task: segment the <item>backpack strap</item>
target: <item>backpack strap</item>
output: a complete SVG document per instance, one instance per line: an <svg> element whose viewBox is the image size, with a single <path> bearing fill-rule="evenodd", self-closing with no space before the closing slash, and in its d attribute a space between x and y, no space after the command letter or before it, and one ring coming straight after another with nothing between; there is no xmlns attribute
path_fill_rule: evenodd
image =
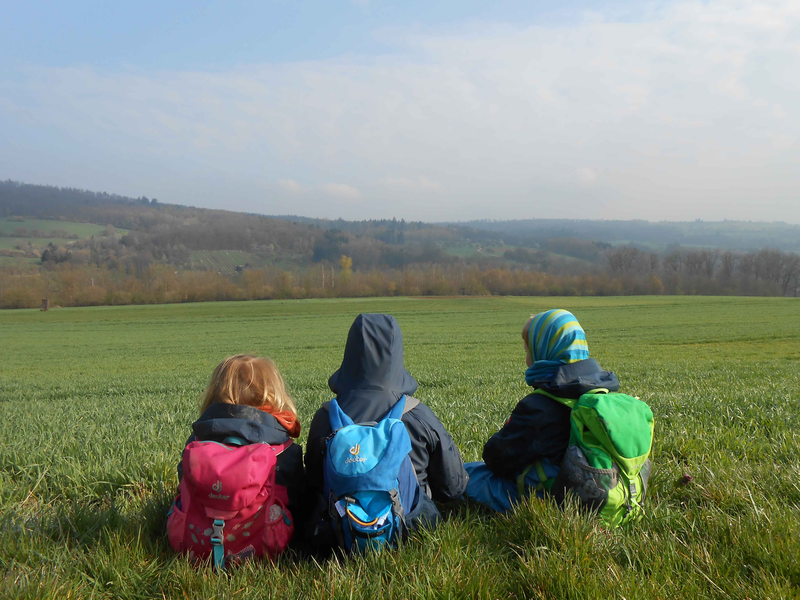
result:
<svg viewBox="0 0 800 600"><path fill-rule="evenodd" d="M405 411L406 399L406 395L403 395L392 407L384 418L401 419Z"/></svg>
<svg viewBox="0 0 800 600"><path fill-rule="evenodd" d="M344 519L339 513L336 507L336 501L332 490L328 499L328 513L333 525L335 536L340 547L349 549L353 548L347 548L344 537ZM352 535L351 537L351 544L352 542Z"/></svg>
<svg viewBox="0 0 800 600"><path fill-rule="evenodd" d="M420 404L420 400L412 396L404 395L401 399L405 398L405 402L403 412L402 410L402 415L408 414L410 412ZM330 404L335 400L324 402L321 406L321 408L330 413Z"/></svg>
<svg viewBox="0 0 800 600"><path fill-rule="evenodd" d="M286 450L293 444L293 440L289 439L288 441L281 445L271 446L276 455L277 456L281 454Z"/></svg>
<svg viewBox="0 0 800 600"><path fill-rule="evenodd" d="M540 388L536 388L533 393L540 394L548 397L566 406L571 409L575 407L577 400L573 399L561 398Z"/></svg>
<svg viewBox="0 0 800 600"><path fill-rule="evenodd" d="M415 408L420 404L420 400L412 396L405 396L405 406L403 411L403 415L408 413Z"/></svg>
<svg viewBox="0 0 800 600"><path fill-rule="evenodd" d="M547 489L546 485L548 478L540 461L535 461L535 462L527 466L519 476L517 479L517 488L520 499L525 496L525 479L530 471L535 468L539 478L539 482L534 489L538 492Z"/></svg>
<svg viewBox="0 0 800 600"><path fill-rule="evenodd" d="M212 545L213 567L214 571L224 570L224 537L223 530L225 523L225 521L221 519L214 519L212 528L213 532L210 538L210 541Z"/></svg>
<svg viewBox="0 0 800 600"><path fill-rule="evenodd" d="M401 524L400 537L404 536L407 530L407 527L405 517L405 512L401 503L398 489L393 489L389 491L392 504L392 509L394 513L398 518Z"/></svg>

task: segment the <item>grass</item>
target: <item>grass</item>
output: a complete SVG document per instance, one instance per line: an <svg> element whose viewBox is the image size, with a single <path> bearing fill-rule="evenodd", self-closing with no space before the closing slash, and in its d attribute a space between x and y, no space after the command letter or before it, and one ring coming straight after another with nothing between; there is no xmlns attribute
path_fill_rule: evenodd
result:
<svg viewBox="0 0 800 600"><path fill-rule="evenodd" d="M87 238L92 236L101 234L105 231L105 226L87 223L54 220L24 219L24 221L9 220L8 218L0 218L0 231L8 234L19 228L30 230L38 230L46 233L55 230L62 230L67 232L71 235L76 235L80 238Z"/></svg>
<svg viewBox="0 0 800 600"><path fill-rule="evenodd" d="M105 226L95 224L54 220L26 219L22 221L10 220L6 218L0 218L0 231L7 235L11 234L16 229L37 230L47 234L55 230L65 231L70 235L77 235L79 240L89 238L95 235L104 235ZM20 243L25 245L29 242L35 246L43 247L50 243L60 247L76 240L62 237L2 237L0 239L0 249L13 249ZM128 230L118 229L117 233L124 235Z"/></svg>
<svg viewBox="0 0 800 600"><path fill-rule="evenodd" d="M644 298L494 298L283 301L0 312L3 343L0 369L0 595L7 597L180 598L376 598L792 598L800 595L800 304L791 298L648 297ZM607 531L572 507L562 511L548 502L528 501L506 516L490 514L471 504L445 507L446 521L436 531L419 534L398 551L319 564L284 555L276 565L254 563L220 578L171 554L163 533L165 514L176 486L175 465L197 410L197 400L214 366L226 355L245 351L274 357L296 399L305 426L321 402L331 397L325 381L340 362L348 327L358 312L390 312L398 318L404 333L407 367L421 384L417 395L441 417L467 460L479 459L483 443L500 426L527 389L522 379L524 356L518 331L530 313L554 307L572 309L586 330L592 356L619 376L624 390L650 403L656 417L654 468L645 520L630 529Z"/></svg>

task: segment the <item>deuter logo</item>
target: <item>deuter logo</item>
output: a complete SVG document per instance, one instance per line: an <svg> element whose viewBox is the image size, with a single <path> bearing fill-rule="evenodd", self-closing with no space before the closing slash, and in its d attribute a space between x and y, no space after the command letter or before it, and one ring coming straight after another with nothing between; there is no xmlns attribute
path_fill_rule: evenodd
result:
<svg viewBox="0 0 800 600"><path fill-rule="evenodd" d="M208 496L209 498L214 499L226 500L229 499L229 495L216 494L212 492ZM214 492L220 492L222 488L221 480L220 482L219 480L211 486Z"/></svg>
<svg viewBox="0 0 800 600"><path fill-rule="evenodd" d="M367 458L358 457L360 450L360 446L361 445L357 444L348 450L353 457L345 460L345 464L366 462Z"/></svg>

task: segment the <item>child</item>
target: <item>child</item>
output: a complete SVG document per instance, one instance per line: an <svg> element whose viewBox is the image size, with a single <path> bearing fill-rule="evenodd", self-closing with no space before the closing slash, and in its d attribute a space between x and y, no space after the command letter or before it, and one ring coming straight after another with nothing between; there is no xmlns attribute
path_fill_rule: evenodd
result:
<svg viewBox="0 0 800 600"><path fill-rule="evenodd" d="M431 499L444 502L459 499L465 491L467 479L459 451L444 426L427 406L410 397L417 390L418 382L404 369L402 335L398 324L393 316L381 314L362 314L357 317L349 331L341 367L331 376L328 383L342 411L356 423L379 422L401 398L406 395L406 407L414 406L401 416L409 435L412 448L409 455L421 489L420 500L419 520L433 526L438 522L439 512ZM309 492L323 499L323 468L326 449L326 439L332 433L328 410L322 407L317 412L310 426L306 457L306 464ZM324 498L319 512L324 513Z"/></svg>
<svg viewBox="0 0 800 600"><path fill-rule="evenodd" d="M183 459L178 466L179 483L183 480L185 467L186 463L189 449L201 447L196 442L219 442L207 447L216 450L223 444L223 450L247 447L252 451L263 451L263 443L272 449L274 458L269 457L275 476L275 484L272 493L277 502L269 507L272 513L268 521L275 521L281 512L280 504L288 508L284 521L293 527L293 515L297 515L304 495L305 481L301 447L291 441L299 436L300 427L295 406L285 387L284 381L272 359L245 355L238 355L227 358L217 366L202 400L199 419L192 424L193 433L187 441ZM218 490L223 481L217 480L209 498L222 497L226 499L241 490ZM253 468L263 470L264 459L261 455ZM243 486L253 485L252 479ZM227 468L221 467L223 475Z"/></svg>
<svg viewBox="0 0 800 600"><path fill-rule="evenodd" d="M613 373L601 369L597 362L590 358L584 331L571 313L557 308L535 315L526 322L521 334L526 346L526 383L535 390L519 402L504 426L488 440L483 451L483 461L465 464L470 477L466 497L487 505L499 512L504 512L533 490L540 497L552 486L567 448L570 432L570 408L556 398L576 399L592 389L603 388L613 391L619 390L619 382Z"/></svg>

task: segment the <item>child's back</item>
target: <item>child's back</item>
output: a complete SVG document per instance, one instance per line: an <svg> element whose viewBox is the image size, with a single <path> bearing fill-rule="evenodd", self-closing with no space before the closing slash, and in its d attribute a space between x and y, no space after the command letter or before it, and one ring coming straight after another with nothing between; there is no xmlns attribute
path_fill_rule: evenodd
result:
<svg viewBox="0 0 800 600"><path fill-rule="evenodd" d="M571 410L567 404L558 400L576 400L583 394L600 387L612 391L619 390L619 382L613 373L602 370L596 361L590 358L584 332L573 315L566 310L547 311L534 316L525 325L522 334L526 349L526 383L535 389L517 404L505 425L486 442L483 452L483 462L467 463L466 468L470 477L467 496L502 512L530 493L542 494L555 480L569 443Z"/></svg>
<svg viewBox="0 0 800 600"><path fill-rule="evenodd" d="M282 378L271 360L240 355L228 358L217 367L205 395L199 419L194 423L178 470L180 489L168 521L171 544L175 550L205 558L213 548L240 558L263 554L274 556L286 548L294 530L294 517L303 501L305 483L301 447L293 442L301 430L294 405L286 391ZM213 543L217 533L224 534L222 543ZM212 526L202 522L204 518L212 520Z"/></svg>
<svg viewBox="0 0 800 600"><path fill-rule="evenodd" d="M422 493L419 500L423 505L423 520L432 525L438 520L438 511L431 500L448 501L460 498L466 488L467 476L458 450L449 434L431 409L410 396L417 390L417 381L404 369L402 335L394 317L380 314L364 314L357 317L350 330L341 367L329 378L329 386L336 396L338 406L355 423L377 422L382 420L402 397L406 397L406 406L411 408L401 416L411 442L410 456ZM332 432L330 417L327 407L322 407L316 414L310 425L306 456L306 469L309 492L323 498L323 467L326 449L326 440Z"/></svg>

